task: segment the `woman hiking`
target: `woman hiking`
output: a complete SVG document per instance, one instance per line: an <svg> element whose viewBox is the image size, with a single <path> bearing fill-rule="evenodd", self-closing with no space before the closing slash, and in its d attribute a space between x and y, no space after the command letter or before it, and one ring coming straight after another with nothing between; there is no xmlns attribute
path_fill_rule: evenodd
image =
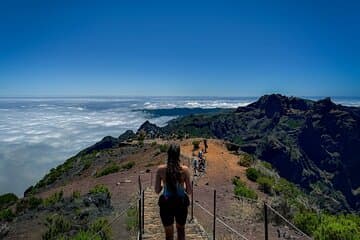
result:
<svg viewBox="0 0 360 240"><path fill-rule="evenodd" d="M185 226L189 204L189 200L188 196L192 191L190 180L190 172L187 166L180 165L180 147L176 144L170 144L168 151L168 155L167 164L159 166L156 174L155 191L158 195L162 191L158 202L160 209L160 214L161 220L165 229L166 240L173 240L174 234L174 218L176 222L177 236L177 240L185 240Z"/></svg>

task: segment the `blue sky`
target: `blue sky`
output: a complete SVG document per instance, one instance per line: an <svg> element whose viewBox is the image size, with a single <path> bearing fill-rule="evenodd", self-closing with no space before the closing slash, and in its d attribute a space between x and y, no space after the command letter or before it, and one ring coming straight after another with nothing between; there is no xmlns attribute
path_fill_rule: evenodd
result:
<svg viewBox="0 0 360 240"><path fill-rule="evenodd" d="M185 1L19 1L0 2L0 96L118 96L122 95L233 96L257 96L267 93L278 92L289 95L308 96L360 96L360 3L355 1Z"/></svg>

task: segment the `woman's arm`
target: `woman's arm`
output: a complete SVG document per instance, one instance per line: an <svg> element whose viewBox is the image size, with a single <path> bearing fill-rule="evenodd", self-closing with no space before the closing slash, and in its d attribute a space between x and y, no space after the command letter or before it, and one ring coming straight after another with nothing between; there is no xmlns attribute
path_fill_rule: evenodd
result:
<svg viewBox="0 0 360 240"><path fill-rule="evenodd" d="M184 166L183 168L185 175L185 182L186 190L187 194L191 194L193 190L192 187L191 183L190 176L191 175L188 167Z"/></svg>
<svg viewBox="0 0 360 240"><path fill-rule="evenodd" d="M161 177L160 170L161 172L161 168L160 166L157 170L156 174L155 185L155 191L158 195L162 190L161 181Z"/></svg>

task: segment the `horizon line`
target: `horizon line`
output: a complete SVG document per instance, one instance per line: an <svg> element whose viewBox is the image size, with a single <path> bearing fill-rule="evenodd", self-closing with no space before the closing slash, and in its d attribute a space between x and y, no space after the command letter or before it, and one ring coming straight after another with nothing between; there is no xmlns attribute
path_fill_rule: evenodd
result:
<svg viewBox="0 0 360 240"><path fill-rule="evenodd" d="M335 98L360 98L360 96L343 96L339 95L335 96L323 95L296 95L276 93L271 93L269 94L265 94L254 96L244 96L246 95L238 96L233 96L211 95L62 95L48 96L44 95L32 96L0 96L0 99L13 98L40 98L38 99L45 98L81 98L125 98L129 97L136 98L146 98L146 97L150 98L154 97L167 98L187 98L185 97L192 98L197 98L195 97L204 98L259 98L266 95L279 94L288 97L311 98L328 98L326 97Z"/></svg>

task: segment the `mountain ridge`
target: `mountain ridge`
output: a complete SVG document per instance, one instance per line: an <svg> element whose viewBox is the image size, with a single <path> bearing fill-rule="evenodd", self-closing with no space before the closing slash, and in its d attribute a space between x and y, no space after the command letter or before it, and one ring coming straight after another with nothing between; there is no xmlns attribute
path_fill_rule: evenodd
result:
<svg viewBox="0 0 360 240"><path fill-rule="evenodd" d="M150 124L152 136L178 135L180 138L189 135L195 137L210 137L227 140L238 145L238 149L254 154L261 159L270 162L279 171L280 175L293 182L299 184L314 194L320 190L322 197L328 197L324 206L334 212L341 210L359 210L359 196L360 178L355 169L359 169L360 164L357 160L357 154L360 147L360 108L343 106L332 102L330 98L326 98L316 101L293 97L287 97L279 94L263 95L259 100L244 107L239 107L232 112L213 114L200 114L178 118L170 121L167 126L161 128L149 123L143 124L136 133L143 131L148 133Z"/></svg>

